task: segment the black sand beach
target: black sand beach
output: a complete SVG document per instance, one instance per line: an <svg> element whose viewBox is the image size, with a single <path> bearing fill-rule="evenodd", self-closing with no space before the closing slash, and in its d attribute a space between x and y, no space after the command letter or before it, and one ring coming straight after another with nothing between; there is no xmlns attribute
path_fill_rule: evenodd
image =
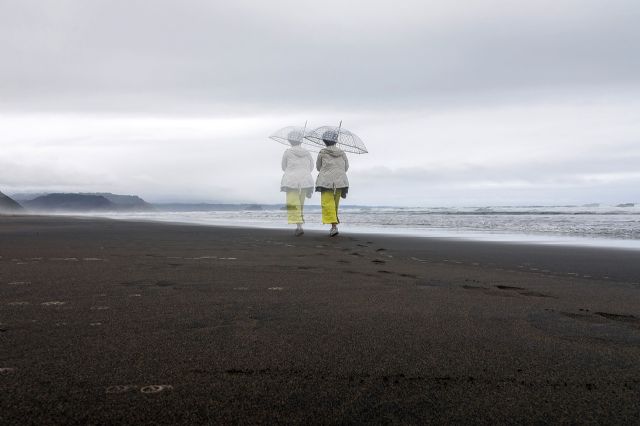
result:
<svg viewBox="0 0 640 426"><path fill-rule="evenodd" d="M16 216L0 218L0 424L19 424L384 423L443 423L514 424L579 423L640 424L640 251L470 242L345 234L332 239L314 232L297 239L285 231L124 222L94 219Z"/></svg>

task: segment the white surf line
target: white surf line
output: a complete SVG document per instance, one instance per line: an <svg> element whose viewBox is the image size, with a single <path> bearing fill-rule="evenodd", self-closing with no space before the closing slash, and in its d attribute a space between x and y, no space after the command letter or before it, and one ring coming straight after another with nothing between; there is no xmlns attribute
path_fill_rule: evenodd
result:
<svg viewBox="0 0 640 426"><path fill-rule="evenodd" d="M46 306L54 306L65 305L66 303L67 302L59 301L48 301L50 302L45 302L41 303L41 305Z"/></svg>

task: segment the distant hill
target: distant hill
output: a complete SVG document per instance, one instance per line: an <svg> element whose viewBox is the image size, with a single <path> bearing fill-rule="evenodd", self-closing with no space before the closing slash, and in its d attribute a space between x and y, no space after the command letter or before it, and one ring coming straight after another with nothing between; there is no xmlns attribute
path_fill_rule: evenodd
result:
<svg viewBox="0 0 640 426"><path fill-rule="evenodd" d="M22 206L11 198L0 192L0 214L15 213L23 212L24 210Z"/></svg>
<svg viewBox="0 0 640 426"><path fill-rule="evenodd" d="M119 211L145 211L154 210L153 206L136 196L120 195L108 193L92 194L80 193L76 194L70 193L54 193L38 196L31 200L21 202L25 207L31 210L40 211L65 212L96 212Z"/></svg>
<svg viewBox="0 0 640 426"><path fill-rule="evenodd" d="M121 195L109 193L95 193L93 194L80 194L83 195L93 195L102 196L117 206L119 210L146 211L151 211L156 209L153 206L145 201L141 198L137 196L133 195Z"/></svg>
<svg viewBox="0 0 640 426"><path fill-rule="evenodd" d="M55 193L41 196L29 201L23 201L24 206L30 210L47 211L72 211L76 212L97 211L107 211L116 210L116 205L104 197L95 195L71 194Z"/></svg>
<svg viewBox="0 0 640 426"><path fill-rule="evenodd" d="M14 193L10 195L14 200L18 202L29 201L41 196L48 195L47 193Z"/></svg>

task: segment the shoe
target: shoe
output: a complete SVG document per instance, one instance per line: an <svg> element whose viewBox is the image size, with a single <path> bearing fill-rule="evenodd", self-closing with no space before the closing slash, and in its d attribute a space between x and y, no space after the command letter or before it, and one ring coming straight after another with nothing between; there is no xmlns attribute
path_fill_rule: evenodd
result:
<svg viewBox="0 0 640 426"><path fill-rule="evenodd" d="M329 236L332 237L336 236L340 233L339 232L337 228L332 228L330 231Z"/></svg>
<svg viewBox="0 0 640 426"><path fill-rule="evenodd" d="M305 233L304 232L302 228L297 228L295 231L294 235L297 236L301 236Z"/></svg>

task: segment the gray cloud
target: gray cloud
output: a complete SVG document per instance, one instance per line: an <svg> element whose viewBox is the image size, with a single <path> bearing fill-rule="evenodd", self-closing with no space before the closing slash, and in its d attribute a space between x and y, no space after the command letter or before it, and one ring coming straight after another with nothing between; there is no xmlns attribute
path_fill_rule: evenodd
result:
<svg viewBox="0 0 640 426"><path fill-rule="evenodd" d="M371 154L352 158L350 202L365 204L489 204L512 200L554 202L561 200L637 200L640 129L637 118L640 114L640 3L634 0L540 0L532 3L497 0L458 2L405 0L399 1L302 2L298 1L112 0L0 0L0 185L6 191L53 189L137 193L153 200L282 201L278 192L280 148L265 138L278 127L309 121L314 126L345 120L345 125L365 139Z"/></svg>
<svg viewBox="0 0 640 426"><path fill-rule="evenodd" d="M640 84L640 26L640 5L634 0L534 2L489 1L452 5L447 2L340 2L304 3L278 0L270 2L164 1L58 1L44 2L3 0L0 4L0 48L5 59L0 70L1 107L50 110L87 108L100 111L202 112L264 108L384 108L430 104L457 97L508 95L513 90L582 90L586 85L617 89Z"/></svg>

